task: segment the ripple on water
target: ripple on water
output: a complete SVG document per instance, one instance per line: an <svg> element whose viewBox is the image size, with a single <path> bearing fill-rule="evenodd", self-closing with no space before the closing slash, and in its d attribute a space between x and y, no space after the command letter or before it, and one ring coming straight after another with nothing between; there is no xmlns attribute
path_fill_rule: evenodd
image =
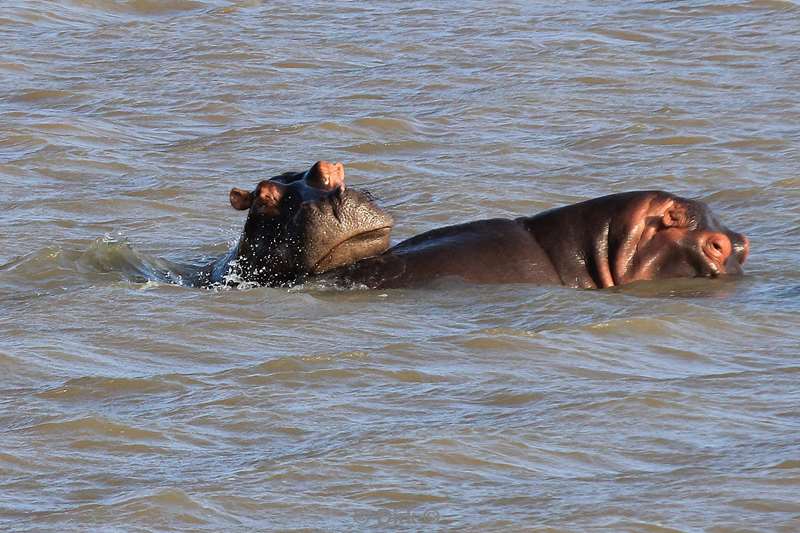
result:
<svg viewBox="0 0 800 533"><path fill-rule="evenodd" d="M373 131L379 133L395 135L401 133L408 135L413 135L417 133L417 129L412 122L406 119L387 117L369 117L356 120L352 123L354 127Z"/></svg>
<svg viewBox="0 0 800 533"><path fill-rule="evenodd" d="M536 391L523 391L512 389L504 389L506 390L493 391L490 393L471 400L473 402L482 405L504 407L515 407L537 402L542 400L546 397L542 392Z"/></svg>
<svg viewBox="0 0 800 533"><path fill-rule="evenodd" d="M715 142L714 138L706 136L676 135L677 136L655 137L645 138L641 141L643 144L662 145L672 145L685 146L707 144Z"/></svg>
<svg viewBox="0 0 800 533"><path fill-rule="evenodd" d="M235 525L240 522L223 511L215 509L214 505L203 498L193 496L179 488L164 488L140 495L126 495L113 498L104 498L98 503L90 503L77 506L71 513L80 516L85 520L101 524L110 520L139 521L144 520L162 524L172 528L201 527L215 522L225 524Z"/></svg>
<svg viewBox="0 0 800 533"><path fill-rule="evenodd" d="M50 438L57 436L61 438L90 436L116 438L126 442L130 440L148 442L162 442L168 439L162 432L134 426L99 416L89 416L73 419L38 423L23 429L23 431L43 437Z"/></svg>
<svg viewBox="0 0 800 533"><path fill-rule="evenodd" d="M61 385L36 393L42 399L79 403L93 400L112 401L127 397L135 399L142 396L157 395L177 395L187 391L193 386L200 383L188 376L180 375L133 378L116 378L89 376L71 379Z"/></svg>
<svg viewBox="0 0 800 533"><path fill-rule="evenodd" d="M10 101L15 102L35 104L49 104L76 103L83 99L83 95L71 91L56 89L25 89L16 92L7 97Z"/></svg>
<svg viewBox="0 0 800 533"><path fill-rule="evenodd" d="M404 140L400 141L374 142L360 143L341 147L344 151L356 154L371 155L385 155L414 154L422 152L430 151L437 147L436 143L414 140Z"/></svg>
<svg viewBox="0 0 800 533"><path fill-rule="evenodd" d="M178 14L190 12L202 9L208 9L212 4L196 0L127 0L123 1L113 0L72 0L71 4L105 13L122 13L140 15L157 15Z"/></svg>

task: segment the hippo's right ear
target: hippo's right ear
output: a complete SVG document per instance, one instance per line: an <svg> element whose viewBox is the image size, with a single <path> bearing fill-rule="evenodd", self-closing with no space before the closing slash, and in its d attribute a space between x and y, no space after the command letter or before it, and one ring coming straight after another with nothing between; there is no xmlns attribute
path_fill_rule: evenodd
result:
<svg viewBox="0 0 800 533"><path fill-rule="evenodd" d="M238 210L246 210L251 207L253 199L251 192L236 188L232 188L229 195L231 206Z"/></svg>

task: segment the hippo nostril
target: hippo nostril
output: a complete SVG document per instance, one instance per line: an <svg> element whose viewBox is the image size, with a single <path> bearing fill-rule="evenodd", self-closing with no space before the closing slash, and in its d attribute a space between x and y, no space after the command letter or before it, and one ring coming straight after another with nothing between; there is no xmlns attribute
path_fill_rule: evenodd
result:
<svg viewBox="0 0 800 533"><path fill-rule="evenodd" d="M725 235L718 233L714 233L708 236L703 247L705 254L713 261L720 264L724 262L730 254L731 250L731 241Z"/></svg>

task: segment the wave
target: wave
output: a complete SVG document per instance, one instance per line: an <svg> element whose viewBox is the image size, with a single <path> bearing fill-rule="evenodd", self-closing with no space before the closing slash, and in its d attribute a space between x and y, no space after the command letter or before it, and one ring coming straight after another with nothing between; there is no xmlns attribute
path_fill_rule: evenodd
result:
<svg viewBox="0 0 800 533"><path fill-rule="evenodd" d="M78 285L120 281L138 284L165 283L182 286L194 286L199 266L192 264L180 264L142 252L134 248L122 234L107 234L95 240L86 249L72 249L61 246L51 246L16 258L0 267L0 286L12 290L23 288L45 291L64 289Z"/></svg>
<svg viewBox="0 0 800 533"><path fill-rule="evenodd" d="M104 13L117 14L151 15L161 15L176 14L211 8L213 6L207 2L192 0L81 0L73 0L73 4L80 7L97 10Z"/></svg>

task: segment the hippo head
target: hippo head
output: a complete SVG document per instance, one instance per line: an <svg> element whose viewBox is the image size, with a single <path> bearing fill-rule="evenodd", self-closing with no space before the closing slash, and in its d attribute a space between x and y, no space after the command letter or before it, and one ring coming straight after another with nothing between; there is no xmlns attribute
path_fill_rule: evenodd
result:
<svg viewBox="0 0 800 533"><path fill-rule="evenodd" d="M717 219L706 204L659 191L637 191L606 196L547 212L532 218L538 220L534 230L537 238L550 257L564 284L583 287L608 287L637 281L682 277L715 277L727 274L743 274L742 266L748 256L749 242L744 235L729 230Z"/></svg>
<svg viewBox="0 0 800 533"><path fill-rule="evenodd" d="M320 161L304 172L289 172L260 182L252 192L236 188L230 190L230 203L236 210L249 210L248 215L235 258L239 276L245 281L274 286L294 283L308 274L317 274L386 251L393 222L391 217L377 206L369 194L345 187L343 164Z"/></svg>

